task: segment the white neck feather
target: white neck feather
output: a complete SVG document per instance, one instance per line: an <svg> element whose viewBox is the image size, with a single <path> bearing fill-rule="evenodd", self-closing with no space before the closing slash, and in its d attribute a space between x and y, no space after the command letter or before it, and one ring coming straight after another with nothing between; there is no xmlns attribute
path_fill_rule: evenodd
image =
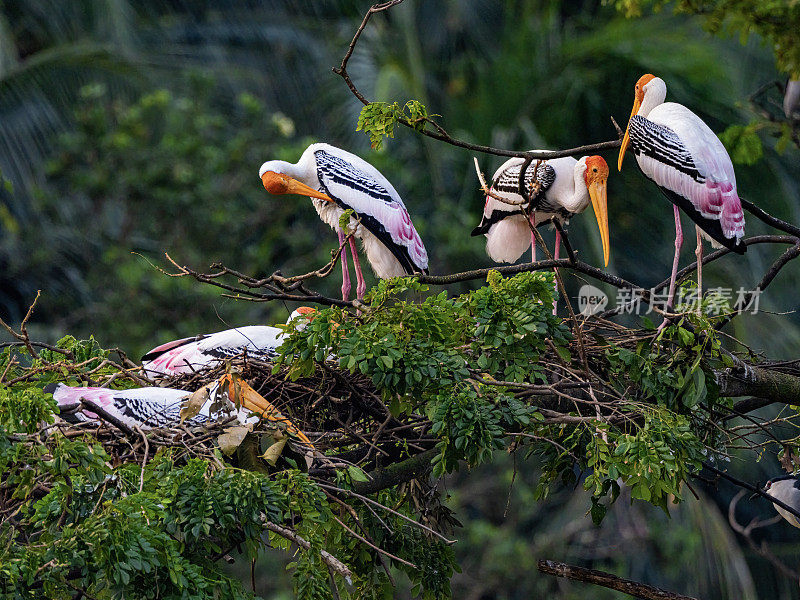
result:
<svg viewBox="0 0 800 600"><path fill-rule="evenodd" d="M588 189L585 182L586 162L586 157L582 157L575 165L573 170L574 186L573 194L567 197L563 203L564 208L573 213L578 213L583 211L589 203Z"/></svg>
<svg viewBox="0 0 800 600"><path fill-rule="evenodd" d="M667 90L665 82L661 79L656 77L649 82L644 86L644 97L637 114L643 117L647 117L652 110L657 106L665 102Z"/></svg>

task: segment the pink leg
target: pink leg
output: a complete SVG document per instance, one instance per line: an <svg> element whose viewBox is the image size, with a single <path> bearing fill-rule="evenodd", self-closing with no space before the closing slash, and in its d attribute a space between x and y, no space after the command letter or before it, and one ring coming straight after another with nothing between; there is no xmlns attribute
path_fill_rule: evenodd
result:
<svg viewBox="0 0 800 600"><path fill-rule="evenodd" d="M680 251L683 240L679 208L673 204L676 230L675 247L675 252L672 269L666 308L667 313L672 309L676 285L676 278ZM669 322L666 316L658 330L660 332Z"/></svg>
<svg viewBox="0 0 800 600"><path fill-rule="evenodd" d="M557 260L559 259L559 255L561 242L561 236L560 231L556 230L555 238L555 242L554 259ZM557 300L554 300L553 305L553 315L557 315Z"/></svg>
<svg viewBox="0 0 800 600"><path fill-rule="evenodd" d="M341 290L343 300L348 301L351 286L347 261L347 249L346 247L342 250L340 258L342 266L342 270L343 280ZM337 231L340 247L344 243L345 237L344 233L339 228Z"/></svg>
<svg viewBox="0 0 800 600"><path fill-rule="evenodd" d="M531 232L531 258L532 262L536 262L536 241L535 236L533 232Z"/></svg>
<svg viewBox="0 0 800 600"><path fill-rule="evenodd" d="M351 237L349 241L351 254L352 256L357 278L357 299L362 301L366 289L366 285L360 265L360 261L357 253L355 239Z"/></svg>
<svg viewBox="0 0 800 600"><path fill-rule="evenodd" d="M702 315L702 264L703 252L701 232L700 228L696 224L697 244L695 252L697 261L697 270L698 292L697 296L698 298L697 313Z"/></svg>

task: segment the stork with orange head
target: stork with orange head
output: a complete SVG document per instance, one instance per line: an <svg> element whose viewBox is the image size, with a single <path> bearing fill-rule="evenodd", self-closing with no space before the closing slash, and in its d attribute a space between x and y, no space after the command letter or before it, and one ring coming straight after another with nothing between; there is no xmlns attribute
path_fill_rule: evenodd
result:
<svg viewBox="0 0 800 600"><path fill-rule="evenodd" d="M702 238L709 239L713 247L725 247L737 253L744 253L747 247L741 243L744 232L744 218L741 202L738 195L732 162L722 143L704 121L685 106L672 102L665 102L667 91L665 81L651 74L646 74L636 82L634 103L619 153L618 166L620 171L626 150L630 147L643 174L654 182L673 205L676 232L675 249L666 309L670 311L674 299L679 255L683 239L680 210L684 211L696 224L697 243L698 287L702 292ZM660 328L667 323L666 318Z"/></svg>

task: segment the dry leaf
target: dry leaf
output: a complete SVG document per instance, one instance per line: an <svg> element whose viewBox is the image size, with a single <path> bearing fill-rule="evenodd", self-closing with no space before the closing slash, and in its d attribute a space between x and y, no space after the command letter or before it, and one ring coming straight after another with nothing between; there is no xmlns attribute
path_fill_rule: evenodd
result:
<svg viewBox="0 0 800 600"><path fill-rule="evenodd" d="M226 428L225 432L218 436L217 440L221 451L228 456L232 456L233 454L240 445L252 428L252 425L247 425L245 426L237 426Z"/></svg>
<svg viewBox="0 0 800 600"><path fill-rule="evenodd" d="M197 415L203 406L209 399L209 391L208 386L204 386L190 395L186 404L180 409L180 420L182 424L187 419L191 418Z"/></svg>
<svg viewBox="0 0 800 600"><path fill-rule="evenodd" d="M264 460L274 467L284 448L288 440L287 436L281 436L281 438L277 441L269 446L262 456Z"/></svg>

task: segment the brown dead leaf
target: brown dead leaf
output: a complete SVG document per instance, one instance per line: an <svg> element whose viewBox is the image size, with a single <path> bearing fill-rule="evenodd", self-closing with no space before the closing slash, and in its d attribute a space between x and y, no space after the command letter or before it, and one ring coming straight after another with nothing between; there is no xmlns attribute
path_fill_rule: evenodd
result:
<svg viewBox="0 0 800 600"><path fill-rule="evenodd" d="M226 428L224 433L220 434L217 439L221 451L228 456L232 456L233 454L251 430L252 425L248 425L244 426L235 426Z"/></svg>
<svg viewBox="0 0 800 600"><path fill-rule="evenodd" d="M191 418L197 415L203 406L209 399L209 390L207 386L204 386L190 395L186 404L180 409L180 420L182 424L187 419Z"/></svg>
<svg viewBox="0 0 800 600"><path fill-rule="evenodd" d="M270 445L266 450L262 456L262 458L272 466L275 466L277 461L281 454L288 440L287 436L281 436L278 440Z"/></svg>

